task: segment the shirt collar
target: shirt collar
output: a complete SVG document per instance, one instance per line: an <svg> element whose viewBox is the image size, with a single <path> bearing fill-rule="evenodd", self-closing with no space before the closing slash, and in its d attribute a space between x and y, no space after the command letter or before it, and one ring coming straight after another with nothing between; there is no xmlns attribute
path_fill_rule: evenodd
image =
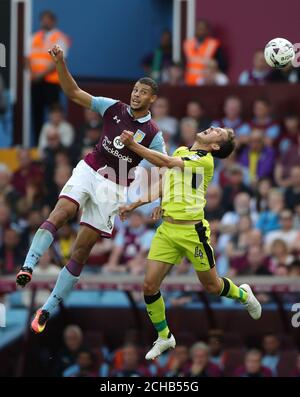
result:
<svg viewBox="0 0 300 397"><path fill-rule="evenodd" d="M134 120L137 121L140 123L144 123L150 120L151 118L151 112L149 111L147 115L143 117L136 119ZM127 106L127 110L130 116L133 118L133 117L130 106Z"/></svg>

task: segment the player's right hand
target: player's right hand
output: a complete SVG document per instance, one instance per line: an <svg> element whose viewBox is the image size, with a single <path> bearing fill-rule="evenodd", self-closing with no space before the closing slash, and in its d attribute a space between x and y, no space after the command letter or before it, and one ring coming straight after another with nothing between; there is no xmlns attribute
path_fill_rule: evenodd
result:
<svg viewBox="0 0 300 397"><path fill-rule="evenodd" d="M62 48L58 45L54 45L51 49L48 50L48 52L51 56L54 62L56 63L64 59L64 53Z"/></svg>

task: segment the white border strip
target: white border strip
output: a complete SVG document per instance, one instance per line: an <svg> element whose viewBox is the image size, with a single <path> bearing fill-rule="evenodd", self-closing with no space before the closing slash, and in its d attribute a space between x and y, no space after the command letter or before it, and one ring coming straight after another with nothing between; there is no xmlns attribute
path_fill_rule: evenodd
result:
<svg viewBox="0 0 300 397"><path fill-rule="evenodd" d="M181 0L173 0L173 57L173 61L176 62L180 62L181 58Z"/></svg>

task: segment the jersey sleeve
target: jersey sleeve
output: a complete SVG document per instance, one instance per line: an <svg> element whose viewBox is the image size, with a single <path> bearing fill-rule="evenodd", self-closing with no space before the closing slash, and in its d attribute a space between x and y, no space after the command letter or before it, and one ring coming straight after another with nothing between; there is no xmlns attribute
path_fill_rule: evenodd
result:
<svg viewBox="0 0 300 397"><path fill-rule="evenodd" d="M91 110L101 114L101 116L103 116L106 110L113 105L119 101L111 98L103 97L96 97L92 96Z"/></svg>
<svg viewBox="0 0 300 397"><path fill-rule="evenodd" d="M159 131L155 136L152 141L149 147L149 149L157 151L164 154L167 154L166 147L163 136L161 131ZM141 161L139 165L145 168L150 168L154 165L145 159Z"/></svg>

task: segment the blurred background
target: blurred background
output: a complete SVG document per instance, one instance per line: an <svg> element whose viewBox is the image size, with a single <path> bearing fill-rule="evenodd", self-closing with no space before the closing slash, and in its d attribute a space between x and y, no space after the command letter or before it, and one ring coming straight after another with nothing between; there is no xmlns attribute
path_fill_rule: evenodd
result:
<svg viewBox="0 0 300 397"><path fill-rule="evenodd" d="M286 7L270 7L268 3L254 0L248 2L207 0L85 0L0 0L0 301L6 309L6 327L0 327L0 370L0 376L195 376L193 369L198 366L201 370L196 376L300 376L300 342L295 302L300 302L300 71L296 63L281 69L270 69L264 61L263 50L266 43L274 37L283 37L294 43L299 42L297 27L300 5L297 0L289 0ZM177 338L177 347L149 365L142 358L156 336L146 315L140 290L145 261L157 224L151 220L151 212L155 204L142 207L124 224L117 220L112 240L99 239L91 254L83 275L83 281L49 323L44 334L35 337L29 330L31 315L45 300L61 267L68 261L78 227L78 219L74 219L60 230L52 247L42 258L34 274L44 280L23 291L16 291L14 281L34 234L55 204L59 193L79 159L93 147L101 135L102 121L99 115L70 103L62 93L52 64L40 45L46 38L49 43L58 43L64 48L70 70L81 88L94 95L116 98L128 103L133 83L142 76L152 76L160 85L159 97L152 107L152 116L162 131L170 155L178 145L191 145L197 131L212 125L235 128L238 144L235 154L223 162L216 161L214 181L207 190L206 218L210 223L218 270L221 276L228 275L237 282L247 280L254 288L263 306L263 318L255 324L241 306L223 298L211 298L203 292L194 277L192 268L186 260L172 272L164 290L170 327ZM195 65L195 57L202 60Z"/></svg>

